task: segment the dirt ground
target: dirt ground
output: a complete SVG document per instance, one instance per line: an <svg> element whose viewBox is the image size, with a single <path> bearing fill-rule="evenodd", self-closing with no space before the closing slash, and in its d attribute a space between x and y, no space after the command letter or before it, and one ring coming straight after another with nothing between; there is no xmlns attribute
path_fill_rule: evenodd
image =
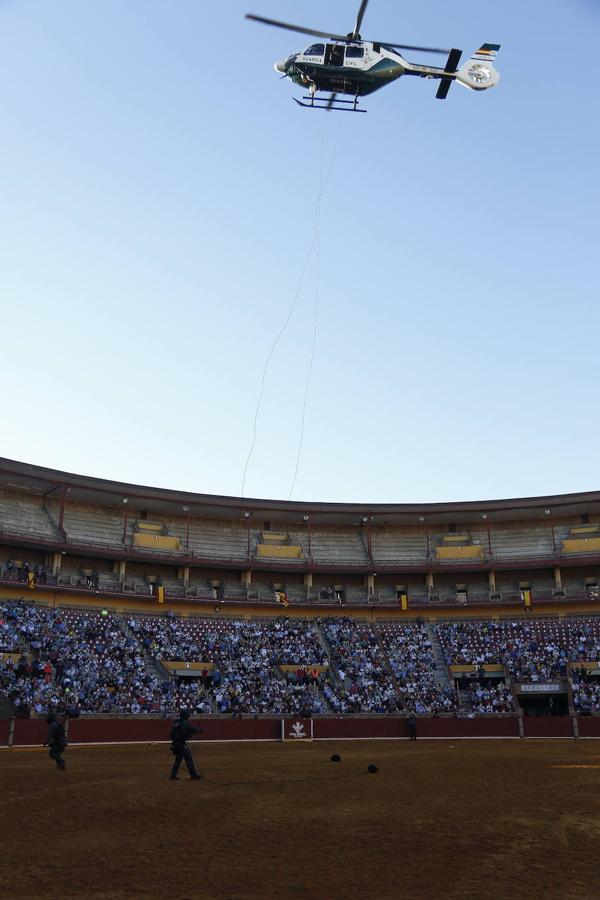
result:
<svg viewBox="0 0 600 900"><path fill-rule="evenodd" d="M0 893L9 898L185 898L227 900L261 898L342 900L392 898L571 898L595 900L600 896L600 742L544 741L369 741L291 745L261 743L201 745L194 750L205 780L169 782L167 777L172 758L166 745L67 748L68 771L59 773L42 749L0 751ZM366 772L369 762L380 767L376 775ZM330 763L331 753L341 754L341 763Z"/></svg>

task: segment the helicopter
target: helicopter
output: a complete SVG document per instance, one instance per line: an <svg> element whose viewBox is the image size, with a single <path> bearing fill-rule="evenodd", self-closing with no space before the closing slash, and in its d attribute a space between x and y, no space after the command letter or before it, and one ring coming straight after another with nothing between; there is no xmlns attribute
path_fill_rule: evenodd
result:
<svg viewBox="0 0 600 900"><path fill-rule="evenodd" d="M366 112L358 103L360 97L370 94L405 75L439 80L436 98L445 99L454 80L469 89L479 91L487 90L497 85L500 77L493 64L501 45L484 43L462 67L458 68L462 53L460 49L447 49L415 46L386 41L366 41L359 33L369 0L362 0L352 32L344 35L321 31L251 14L244 16L248 20L319 38L302 52L294 53L274 64L275 70L309 92L302 99L292 98L299 106L317 109ZM400 54L398 50L404 50L447 55L444 68L411 63ZM353 96L353 100L341 99L339 94ZM317 95L329 92L329 97Z"/></svg>

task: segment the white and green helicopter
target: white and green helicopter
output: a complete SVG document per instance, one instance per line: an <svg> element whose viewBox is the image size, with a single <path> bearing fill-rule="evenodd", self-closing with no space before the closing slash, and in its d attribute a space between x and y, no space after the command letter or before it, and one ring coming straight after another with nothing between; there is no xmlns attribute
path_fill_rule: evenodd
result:
<svg viewBox="0 0 600 900"><path fill-rule="evenodd" d="M308 95L294 101L303 107L363 112L367 111L358 107L358 97L370 94L404 75L440 80L436 98L445 99L453 82L457 81L466 88L479 91L490 89L498 84L500 77L493 64L500 45L487 43L482 45L465 65L458 69L462 50L413 46L386 41L367 41L362 39L360 31L368 0L362 0L352 32L346 35L324 32L251 14L246 15L247 19L322 39L303 50L275 63L275 70L308 89ZM444 68L410 63L397 50L418 51L448 55ZM339 99L338 94L353 95L353 100ZM330 97L318 97L318 92L328 92Z"/></svg>

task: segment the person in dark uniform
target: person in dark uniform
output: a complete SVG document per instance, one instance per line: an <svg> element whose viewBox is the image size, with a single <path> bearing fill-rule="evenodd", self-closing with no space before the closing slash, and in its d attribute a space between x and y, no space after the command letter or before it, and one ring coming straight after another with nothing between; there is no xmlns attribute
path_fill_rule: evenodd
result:
<svg viewBox="0 0 600 900"><path fill-rule="evenodd" d="M58 769L64 771L66 768L66 763L61 754L67 746L67 742L65 732L63 725L59 722L54 714L48 714L46 721L49 727L46 741L44 746L50 746L49 757L55 761Z"/></svg>
<svg viewBox="0 0 600 900"><path fill-rule="evenodd" d="M187 746L187 741L191 739L193 735L201 733L203 729L198 729L191 725L189 721L189 711L183 710L175 721L171 730L170 737L172 742L171 747L171 751L175 757L170 777L170 780L178 780L178 770L183 759L185 761L191 780L198 780L202 776L196 771L195 762L191 751Z"/></svg>
<svg viewBox="0 0 600 900"><path fill-rule="evenodd" d="M409 735L410 741L416 741L417 739L416 733L417 725L417 720L416 716L413 711L409 716L407 722L409 731Z"/></svg>

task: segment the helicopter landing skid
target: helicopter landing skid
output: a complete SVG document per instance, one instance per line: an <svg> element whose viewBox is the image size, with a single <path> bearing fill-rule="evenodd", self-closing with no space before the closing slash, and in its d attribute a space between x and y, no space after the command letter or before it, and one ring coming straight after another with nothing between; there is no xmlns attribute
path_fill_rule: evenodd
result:
<svg viewBox="0 0 600 900"><path fill-rule="evenodd" d="M335 110L362 113L367 113L367 110L358 107L358 99L351 100L337 99L333 102L328 98L306 95L300 100L294 97L292 99L299 105L305 108L329 110Z"/></svg>

